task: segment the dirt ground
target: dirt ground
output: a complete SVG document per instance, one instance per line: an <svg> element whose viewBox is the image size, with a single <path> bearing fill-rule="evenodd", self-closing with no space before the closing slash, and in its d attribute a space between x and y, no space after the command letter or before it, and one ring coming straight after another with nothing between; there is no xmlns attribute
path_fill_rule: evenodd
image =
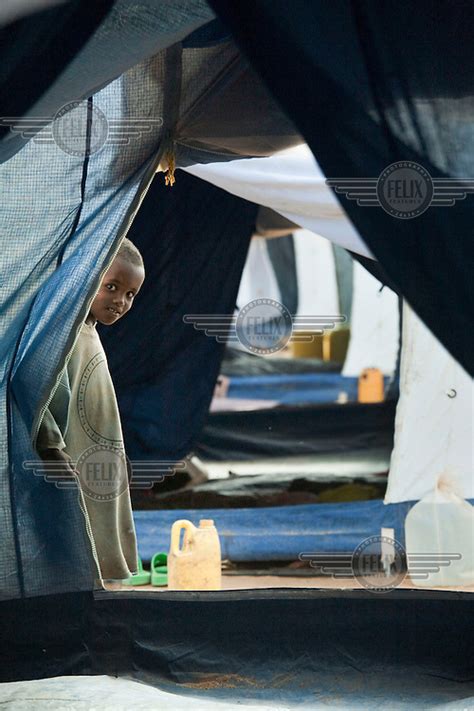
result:
<svg viewBox="0 0 474 711"><path fill-rule="evenodd" d="M284 588L335 589L362 589L363 587L356 579L342 580L336 580L329 576L313 577L300 577L261 575L222 575L222 590L242 590ZM168 587L154 587L150 585L133 587L117 584L107 585L107 589L125 591L129 590L162 592L167 591ZM466 586L462 587L422 588L417 589L470 592L474 593L474 586ZM397 587L401 588L416 589L410 580L407 576Z"/></svg>

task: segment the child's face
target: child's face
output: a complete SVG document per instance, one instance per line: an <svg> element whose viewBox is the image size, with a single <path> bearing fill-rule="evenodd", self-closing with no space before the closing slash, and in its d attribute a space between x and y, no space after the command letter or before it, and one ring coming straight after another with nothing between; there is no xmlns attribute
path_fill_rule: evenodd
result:
<svg viewBox="0 0 474 711"><path fill-rule="evenodd" d="M143 268L132 264L118 256L112 263L104 277L99 290L91 306L89 317L104 325L111 325L120 319L132 307L133 301L141 287L145 276Z"/></svg>

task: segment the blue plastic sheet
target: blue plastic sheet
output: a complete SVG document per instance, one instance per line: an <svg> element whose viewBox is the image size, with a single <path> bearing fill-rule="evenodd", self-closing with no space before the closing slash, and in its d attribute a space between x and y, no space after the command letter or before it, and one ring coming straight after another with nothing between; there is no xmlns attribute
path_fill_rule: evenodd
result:
<svg viewBox="0 0 474 711"><path fill-rule="evenodd" d="M338 374L328 373L319 373L315 374L278 375L237 377L232 377L229 386L228 397L233 398L266 399L275 400L282 404L292 405L310 403L325 403L336 402L341 393L347 396L347 401L357 401L357 395L358 379L354 377L345 377Z"/></svg>
<svg viewBox="0 0 474 711"><path fill-rule="evenodd" d="M220 509L153 511L134 511L140 556L147 561L158 551L168 551L170 542L170 529L173 522L179 519L189 519L197 526L200 519L213 519L218 531L222 549L222 557L236 562L245 561L297 560L301 552L325 553L340 552L351 552L365 539L373 535L380 535L382 527L394 528L396 540L404 544L404 523L406 515L415 502L385 505L381 499L337 504L317 504L248 509Z"/></svg>

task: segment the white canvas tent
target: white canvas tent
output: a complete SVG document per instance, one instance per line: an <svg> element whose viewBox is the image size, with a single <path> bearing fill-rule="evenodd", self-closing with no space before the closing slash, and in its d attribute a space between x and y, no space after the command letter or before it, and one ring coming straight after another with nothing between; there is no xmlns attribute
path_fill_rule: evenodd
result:
<svg viewBox="0 0 474 711"><path fill-rule="evenodd" d="M395 442L391 462L388 486L385 501L391 503L420 499L433 492L439 479L443 477L461 498L474 499L474 454L473 450L474 398L473 381L405 303L403 314L402 356L401 360L400 393L395 425ZM466 536L474 536L474 531L466 531Z"/></svg>
<svg viewBox="0 0 474 711"><path fill-rule="evenodd" d="M341 246L367 257L373 256L344 212L333 192L325 183L325 177L307 145L303 144L265 158L236 160L231 163L209 163L205 165L195 165L185 168L189 173L208 181L234 194L263 206L271 208L294 223L324 237Z"/></svg>

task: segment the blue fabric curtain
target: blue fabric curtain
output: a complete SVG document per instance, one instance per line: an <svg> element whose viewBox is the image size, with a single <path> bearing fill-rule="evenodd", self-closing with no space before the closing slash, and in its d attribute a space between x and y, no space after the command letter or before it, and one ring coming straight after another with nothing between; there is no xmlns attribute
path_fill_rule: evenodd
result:
<svg viewBox="0 0 474 711"><path fill-rule="evenodd" d="M72 155L55 144L42 145L32 140L0 169L2 188L2 269L5 287L2 296L1 388L0 485L2 544L0 555L0 595L7 597L91 588L95 572L91 564L83 517L78 505L77 492L60 490L33 466L32 438L40 409L45 403L75 339L77 329L87 312L87 304L96 289L101 274L138 205L134 203L152 176L149 172L159 144L160 127L155 127L141 141L122 146L108 145L88 157ZM162 116L162 96L150 90L154 80L151 72L143 70L139 82L136 75L124 75L94 97L93 106L109 116L126 117L135 114L137 106ZM87 103L82 103L75 112L90 112L90 131L84 138L85 144L94 133L96 116Z"/></svg>

